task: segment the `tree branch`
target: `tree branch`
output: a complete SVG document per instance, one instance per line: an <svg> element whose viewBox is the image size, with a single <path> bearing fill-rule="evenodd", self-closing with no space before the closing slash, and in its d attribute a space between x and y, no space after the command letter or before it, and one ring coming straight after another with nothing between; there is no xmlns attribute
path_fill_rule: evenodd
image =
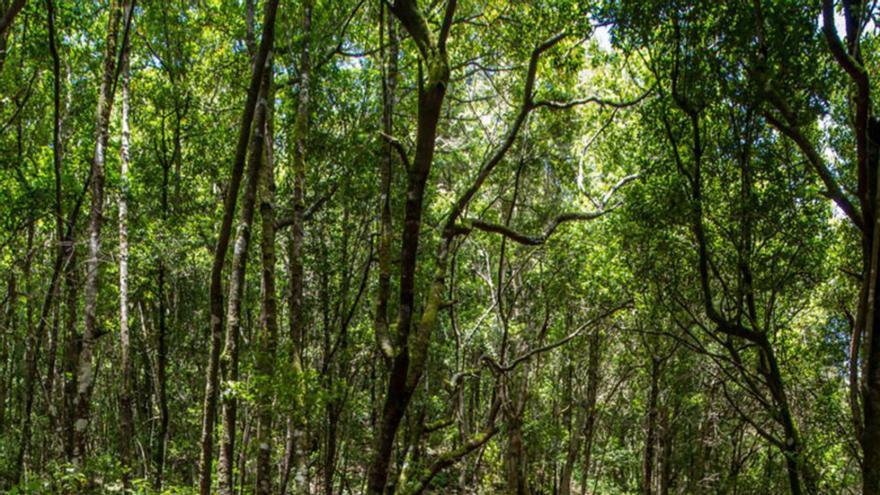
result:
<svg viewBox="0 0 880 495"><path fill-rule="evenodd" d="M604 195L600 209L592 212L566 212L555 217L545 228L542 234L536 235L530 235L519 232L505 225L488 222L478 219L465 218L463 223L446 228L445 235L449 238L470 233L475 229L487 232L500 234L513 241L521 244L535 246L544 244L560 225L568 222L593 220L613 211L619 207L621 203L608 207L607 203L615 192L631 181L639 178L638 173L624 177Z"/></svg>
<svg viewBox="0 0 880 495"><path fill-rule="evenodd" d="M834 9L833 0L823 0L822 5L823 33L829 45L829 49L837 62L849 75L858 85L866 87L868 84L868 75L864 67L853 57L847 52L836 30L834 19Z"/></svg>
<svg viewBox="0 0 880 495"><path fill-rule="evenodd" d="M569 109L584 104L595 103L601 106L606 106L618 109L630 107L636 105L648 97L653 91L655 87L651 87L646 92L631 100L619 101L609 100L594 96L586 98L576 99L561 102L550 100L542 100L533 103L533 107L537 108L541 107L553 110L560 110Z"/></svg>
<svg viewBox="0 0 880 495"><path fill-rule="evenodd" d="M477 176L469 187L461 194L448 213L444 231L449 232L455 230L455 223L462 214L469 203L495 168L501 161L514 143L523 124L530 111L534 109L533 96L534 83L536 78L538 64L541 54L556 45L565 37L565 33L559 33L546 40L534 49L531 55L524 85L523 97L520 109L502 141L483 163Z"/></svg>
<svg viewBox="0 0 880 495"><path fill-rule="evenodd" d="M0 20L0 36L6 35L6 32L11 26L14 19L22 8L23 8L27 0L14 0L13 2Z"/></svg>
<svg viewBox="0 0 880 495"><path fill-rule="evenodd" d="M864 224L861 212L847 197L834 176L816 150L790 118L787 109L778 98L771 97L770 102L789 123L785 123L769 112L763 112L764 118L782 134L794 141L821 179L827 190L826 194L847 216L859 230L864 230Z"/></svg>
<svg viewBox="0 0 880 495"><path fill-rule="evenodd" d="M428 489L433 479L444 469L453 465L467 455L485 444L499 432L499 428L493 423L489 427L471 438L458 448L439 456L434 462L423 477L419 479L415 487L410 491L410 495L420 495Z"/></svg>
<svg viewBox="0 0 880 495"><path fill-rule="evenodd" d="M481 359L489 364L492 369L499 373L505 373L511 371L524 362L536 355L542 353L555 349L565 344L581 335L583 331L591 327L600 321L631 305L633 300L628 300L602 313L583 324L565 337L552 343L531 350L516 358L506 365L500 364L490 357L485 355Z"/></svg>
<svg viewBox="0 0 880 495"><path fill-rule="evenodd" d="M408 172L411 168L411 164L408 157L407 153L402 143L395 137L390 135L383 132L378 133L393 147L399 156L402 163Z"/></svg>

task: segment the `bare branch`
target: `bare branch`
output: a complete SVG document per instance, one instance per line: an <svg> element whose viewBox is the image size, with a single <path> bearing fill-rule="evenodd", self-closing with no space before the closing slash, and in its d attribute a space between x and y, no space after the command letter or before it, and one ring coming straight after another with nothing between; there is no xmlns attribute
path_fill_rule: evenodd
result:
<svg viewBox="0 0 880 495"><path fill-rule="evenodd" d="M632 100L620 101L609 100L594 96L586 98L576 99L562 102L550 100L537 101L532 104L534 108L547 108L553 110L560 110L569 109L581 105L594 103L604 107L606 106L618 109L631 107L636 105L648 97L653 91L655 87L651 87L646 92Z"/></svg>
<svg viewBox="0 0 880 495"><path fill-rule="evenodd" d="M402 143L396 138L383 132L380 132L380 135L395 149L399 156L407 171L411 169L411 164L408 157L407 153Z"/></svg>
<svg viewBox="0 0 880 495"><path fill-rule="evenodd" d="M537 354L543 353L559 347L580 336L584 330L591 328L599 322L632 304L632 300L628 300L616 306L587 321L565 337L547 345L533 349L518 357L513 360L507 365L500 364L490 357L483 355L482 360L488 363L493 370L499 373L505 373L511 371L523 362L527 361Z"/></svg>
<svg viewBox="0 0 880 495"><path fill-rule="evenodd" d="M9 27L11 26L14 19L21 9L25 6L26 0L14 0L13 2L0 20L0 36L4 36Z"/></svg>
<svg viewBox="0 0 880 495"><path fill-rule="evenodd" d="M828 197L833 200L859 230L864 230L864 224L861 212L847 197L840 185L821 157L813 146L806 138L798 127L792 123L792 119L788 115L788 110L779 99L771 97L771 102L787 122L787 124L769 112L762 113L765 119L782 134L794 141L819 176L826 188Z"/></svg>
<svg viewBox="0 0 880 495"><path fill-rule="evenodd" d="M450 232L455 229L455 223L464 211L468 204L494 169L501 161L512 146L530 111L535 108L533 102L533 92L538 64L541 54L559 43L567 34L559 33L548 39L534 49L530 58L529 66L524 85L523 99L518 113L502 141L483 163L477 176L472 183L462 194L454 204L447 216L445 231Z"/></svg>
<svg viewBox="0 0 880 495"><path fill-rule="evenodd" d="M525 245L535 246L544 244L560 225L568 222L593 220L613 211L619 207L622 203L617 203L609 207L608 202L615 193L626 184L638 178L638 173L623 178L606 193L598 210L591 212L568 212L557 215L545 228L542 234L530 235L519 232L505 225L488 222L478 219L465 218L463 223L448 227L445 231L445 236L450 237L467 234L475 229L487 232L500 234L513 241Z"/></svg>
<svg viewBox="0 0 880 495"><path fill-rule="evenodd" d="M853 57L847 52L837 32L834 20L834 11L833 0L823 0L822 5L822 14L823 24L822 29L829 46L831 52L837 62L859 86L867 87L868 83L868 75L864 67Z"/></svg>

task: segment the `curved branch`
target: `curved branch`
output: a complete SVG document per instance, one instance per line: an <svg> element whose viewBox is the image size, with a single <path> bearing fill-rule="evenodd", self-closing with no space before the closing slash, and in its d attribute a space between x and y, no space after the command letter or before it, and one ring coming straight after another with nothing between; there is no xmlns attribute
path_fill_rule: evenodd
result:
<svg viewBox="0 0 880 495"><path fill-rule="evenodd" d="M825 37L829 45L829 49L837 62L849 75L858 85L866 87L868 84L868 75L864 67L852 56L847 52L837 32L834 20L834 11L833 0L823 0L822 5L822 16L823 24L822 29Z"/></svg>
<svg viewBox="0 0 880 495"><path fill-rule="evenodd" d="M782 134L791 139L798 147L813 167L827 189L825 193L846 215L859 230L864 230L864 225L862 214L856 206L848 199L840 185L816 150L803 134L798 127L786 123L769 112L763 112L763 117ZM780 105L781 101L771 98L771 103L787 121L792 122L786 115L787 111L785 107Z"/></svg>
<svg viewBox="0 0 880 495"><path fill-rule="evenodd" d="M602 320L631 305L633 300L627 300L584 323L568 335L554 342L531 350L513 360L507 365L500 364L490 357L483 355L482 360L486 362L498 373L505 373L511 371L524 362L529 360L535 355L549 351L559 347L578 337L586 330Z"/></svg>
<svg viewBox="0 0 880 495"><path fill-rule="evenodd" d="M464 219L464 223L455 225L446 229L445 234L448 238L469 233L475 229L487 232L500 234L513 241L525 245L535 246L544 244L560 225L568 222L593 220L613 211L621 205L620 202L608 208L607 204L616 191L639 177L638 173L626 176L622 179L606 193L598 210L591 212L566 212L555 217L545 228L543 233L538 235L530 235L519 232L505 225L488 222L478 219Z"/></svg>
<svg viewBox="0 0 880 495"><path fill-rule="evenodd" d="M14 0L13 2L0 20L0 36L6 35L6 32L21 9L25 6L26 0Z"/></svg>
<svg viewBox="0 0 880 495"><path fill-rule="evenodd" d="M570 212L561 214L554 218L547 226L542 234L536 235L530 235L522 233L504 225L484 221L477 219L465 219L466 225L457 225L451 234L461 234L468 233L475 229L487 232L500 234L509 239L520 244L534 246L543 245L561 224L574 221L586 221L598 218L615 209L611 209L601 210L593 212Z"/></svg>
<svg viewBox="0 0 880 495"><path fill-rule="evenodd" d="M402 143L395 137L380 131L380 135L385 139L388 144L392 146L398 154L406 170L411 170L411 165L407 153Z"/></svg>
<svg viewBox="0 0 880 495"><path fill-rule="evenodd" d="M550 100L545 100L534 102L532 107L537 108L541 107L553 110L560 110L569 109L580 105L594 103L604 107L606 106L618 109L630 107L636 105L645 99L654 91L654 87L651 87L643 94L631 100L621 101L608 100L595 96L584 98L571 100L562 102Z"/></svg>
<svg viewBox="0 0 880 495"><path fill-rule="evenodd" d="M481 447L497 434L500 430L494 423L485 430L472 437L460 447L442 455L433 463L426 473L417 483L414 489L408 493L412 495L420 495L428 489L433 479L444 469L453 465L468 454Z"/></svg>
<svg viewBox="0 0 880 495"><path fill-rule="evenodd" d="M481 166L480 171L470 186L459 197L447 215L445 231L450 232L455 229L455 223L464 211L468 204L494 169L513 145L523 124L530 111L535 108L533 100L534 83L541 54L553 47L565 37L566 33L558 33L537 46L532 52L524 86L523 99L518 113L499 146L491 153Z"/></svg>

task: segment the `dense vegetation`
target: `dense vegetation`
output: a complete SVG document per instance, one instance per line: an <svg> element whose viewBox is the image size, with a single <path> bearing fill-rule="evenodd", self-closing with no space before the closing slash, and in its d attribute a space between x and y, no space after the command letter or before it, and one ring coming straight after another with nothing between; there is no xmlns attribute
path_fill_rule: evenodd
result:
<svg viewBox="0 0 880 495"><path fill-rule="evenodd" d="M847 494L880 495L880 124L872 102L880 56L880 6L868 0L386 0L0 0L0 489L6 493L328 494Z"/></svg>

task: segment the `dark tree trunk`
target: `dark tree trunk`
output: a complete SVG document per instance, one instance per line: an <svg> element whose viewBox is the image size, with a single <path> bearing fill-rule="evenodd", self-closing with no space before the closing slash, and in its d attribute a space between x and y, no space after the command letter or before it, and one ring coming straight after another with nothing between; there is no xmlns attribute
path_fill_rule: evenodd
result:
<svg viewBox="0 0 880 495"><path fill-rule="evenodd" d="M275 19L279 0L268 0L265 6L262 38L253 66L252 74L240 127L229 187L224 202L224 213L217 240L212 267L209 290L210 312L210 342L209 361L206 373L206 380L201 437L201 450L199 468L199 495L210 495L212 474L211 469L213 458L213 439L218 396L220 349L223 332L224 310L222 288L222 274L225 263L240 183L243 175L251 129L263 72L266 68L274 38Z"/></svg>
<svg viewBox="0 0 880 495"><path fill-rule="evenodd" d="M646 429L644 451L642 463L642 493L645 495L653 495L654 489L656 455L657 433L658 423L660 363L658 358L652 356L650 370L650 383L646 415Z"/></svg>
<svg viewBox="0 0 880 495"><path fill-rule="evenodd" d="M255 369L258 384L256 400L257 416L257 438L256 495L271 495L272 491L271 473L272 435L273 415L272 411L273 387L278 332L275 278L275 215L274 211L275 193L272 114L271 102L274 102L274 92L272 88L272 72L271 67L265 72L263 85L267 98L262 102L261 115L254 133L253 151L259 151L258 140L265 143L265 161L262 168L260 202L261 228L261 320Z"/></svg>
<svg viewBox="0 0 880 495"><path fill-rule="evenodd" d="M426 24L414 1L395 2L393 11L413 37L417 38L426 68L426 79L420 83L415 154L408 175L400 260L399 308L397 320L397 335L394 343L395 353L388 378L379 429L375 437L375 449L369 464L367 490L370 495L381 495L385 489L394 442L404 414L421 377L429 338L436 321L445 270L445 253L438 258L437 278L431 290L430 299L418 328L418 338L410 342L415 306L415 284L417 257L425 188L433 162L439 118L449 78L449 69L444 39L435 47L428 33L424 32ZM415 359L410 361L411 351Z"/></svg>

